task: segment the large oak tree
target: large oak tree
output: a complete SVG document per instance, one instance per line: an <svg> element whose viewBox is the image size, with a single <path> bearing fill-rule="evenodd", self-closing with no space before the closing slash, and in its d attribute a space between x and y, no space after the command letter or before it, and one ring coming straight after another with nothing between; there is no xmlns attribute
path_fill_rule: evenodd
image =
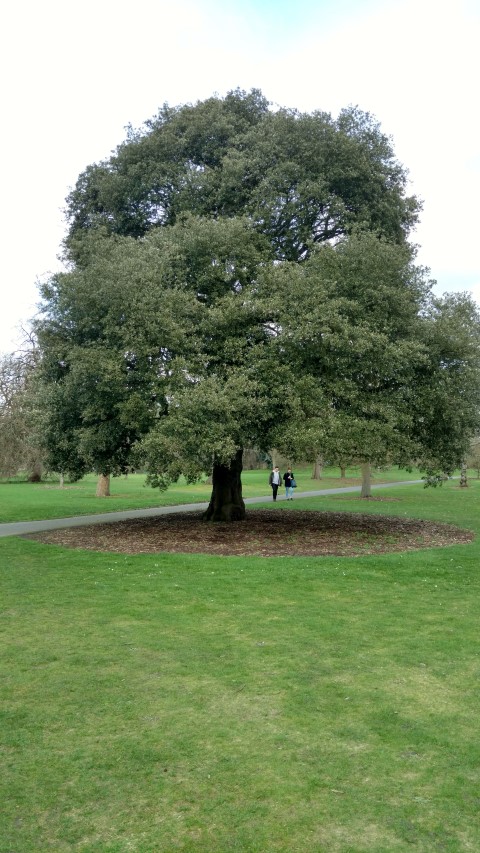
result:
<svg viewBox="0 0 480 853"><path fill-rule="evenodd" d="M452 461L473 424L478 388L475 346L477 323L472 306L462 314L466 330L453 361L445 361L441 342L458 320L460 308L433 303L425 270L417 268L407 237L418 216L418 202L406 196L406 175L375 120L356 109L344 110L336 120L324 113L302 114L289 110L271 111L260 92L235 92L191 106L165 107L139 132L130 131L127 139L108 160L85 170L68 199L69 228L64 247L71 271L53 277L43 288L44 313L36 328L42 348L45 391L45 439L52 467L75 475L92 468L104 475L123 471L135 460L147 466L152 484L164 486L182 474L193 480L203 471L213 471L213 491L207 517L216 520L242 519L241 462L242 447L279 447L290 453L319 448L333 458L360 458L366 461L425 459L431 469ZM468 419L443 421L444 440L432 442L427 425L440 407L431 403L437 380L460 411L467 409L463 379L469 373Z"/></svg>

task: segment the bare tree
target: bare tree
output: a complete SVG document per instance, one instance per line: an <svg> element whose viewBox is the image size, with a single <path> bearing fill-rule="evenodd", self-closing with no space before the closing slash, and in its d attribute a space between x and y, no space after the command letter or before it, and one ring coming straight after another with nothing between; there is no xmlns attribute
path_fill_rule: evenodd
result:
<svg viewBox="0 0 480 853"><path fill-rule="evenodd" d="M36 438L35 423L35 395L33 378L38 361L38 352L33 337L26 334L24 347L12 354L0 356L0 476L11 477L21 470L26 471L31 481L37 481L41 478L42 470L41 451Z"/></svg>

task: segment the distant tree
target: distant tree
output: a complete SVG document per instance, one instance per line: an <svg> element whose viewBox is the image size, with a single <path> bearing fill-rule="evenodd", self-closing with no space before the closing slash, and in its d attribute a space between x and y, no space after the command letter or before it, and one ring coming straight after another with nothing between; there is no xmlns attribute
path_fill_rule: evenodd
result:
<svg viewBox="0 0 480 853"><path fill-rule="evenodd" d="M479 360L480 356L480 324L478 308L467 294L448 294L441 298L432 297L427 304L422 320L422 332L425 348L425 360L417 370L411 392L410 404L412 413L412 438L418 445L418 464L427 474L426 484L440 482L461 465L479 428L480 392L479 384L480 376Z"/></svg>
<svg viewBox="0 0 480 853"><path fill-rule="evenodd" d="M322 477L324 462L323 456L320 452L315 455L311 479L320 480Z"/></svg>
<svg viewBox="0 0 480 853"><path fill-rule="evenodd" d="M480 479L480 438L476 435L471 441L467 457L467 461L468 467L473 468L477 473L477 479Z"/></svg>
<svg viewBox="0 0 480 853"><path fill-rule="evenodd" d="M465 457L461 462L460 477L460 488L464 488L468 487L468 478L467 461Z"/></svg>
<svg viewBox="0 0 480 853"><path fill-rule="evenodd" d="M34 386L34 378L38 354L35 348L30 346L21 352L0 356L0 474L4 477L11 477L20 471L25 472L31 481L39 481L42 473L42 454L36 431L36 402Z"/></svg>
<svg viewBox="0 0 480 853"><path fill-rule="evenodd" d="M24 384L23 377L18 364L12 356L3 356L0 361L0 472L2 476L7 477L14 475L24 462L23 419L21 418L20 397L23 393Z"/></svg>

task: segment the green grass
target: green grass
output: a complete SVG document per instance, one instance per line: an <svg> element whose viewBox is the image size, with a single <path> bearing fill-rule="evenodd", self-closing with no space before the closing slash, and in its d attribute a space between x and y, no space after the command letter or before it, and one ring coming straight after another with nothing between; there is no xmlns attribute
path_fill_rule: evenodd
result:
<svg viewBox="0 0 480 853"><path fill-rule="evenodd" d="M182 479L165 492L161 492L145 485L145 476L133 473L127 477L112 478L110 498L95 498L96 476L89 475L77 483L68 483L62 489L56 481L34 484L23 482L0 482L0 523L72 516L157 506L169 506L183 503L208 502L212 488L205 481L189 486ZM339 469L326 469L321 481L311 479L311 467L295 469L299 489L305 491L341 486L344 481L340 480ZM243 493L245 497L261 496L270 492L268 484L269 470L243 471ZM395 468L376 472L373 482L415 479L420 476L418 471L409 472ZM347 470L348 483L360 482L359 469L351 468Z"/></svg>
<svg viewBox="0 0 480 853"><path fill-rule="evenodd" d="M461 853L480 850L479 797L478 681L480 673L478 622L480 542L449 548L361 558L228 558L163 554L132 557L69 550L11 537L0 541L0 636L2 688L0 803L1 813L0 852L165 853L384 853L402 851ZM465 491L452 482L435 491L407 485L385 491L388 502L363 502L347 496L300 500L277 507L294 515L296 508L328 509L421 516L480 530L480 484L473 480Z"/></svg>

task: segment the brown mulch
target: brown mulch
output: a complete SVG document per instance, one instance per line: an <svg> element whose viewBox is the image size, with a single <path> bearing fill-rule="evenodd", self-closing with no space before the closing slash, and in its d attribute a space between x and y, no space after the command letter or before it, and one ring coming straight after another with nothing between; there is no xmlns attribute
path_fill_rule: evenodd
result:
<svg viewBox="0 0 480 853"><path fill-rule="evenodd" d="M272 510L248 509L245 521L228 524L203 522L201 513L187 512L176 514L58 530L29 535L25 538L74 548L130 554L170 552L246 556L324 556L328 555L349 556L387 553L448 546L473 541L474 535L471 531L430 521L359 513Z"/></svg>

